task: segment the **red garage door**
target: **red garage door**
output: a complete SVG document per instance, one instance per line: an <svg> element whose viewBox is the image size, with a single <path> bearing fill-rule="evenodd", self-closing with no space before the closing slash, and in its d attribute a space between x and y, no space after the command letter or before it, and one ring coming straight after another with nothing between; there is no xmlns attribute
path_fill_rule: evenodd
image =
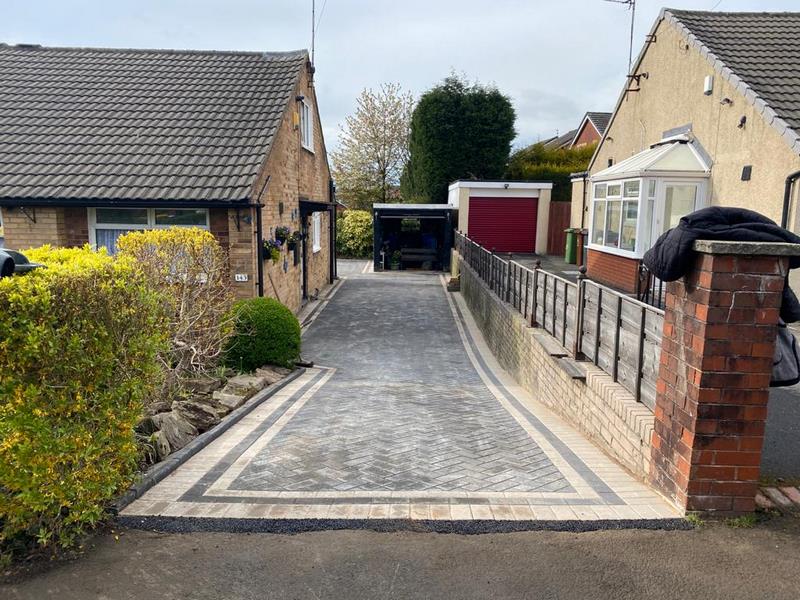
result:
<svg viewBox="0 0 800 600"><path fill-rule="evenodd" d="M469 201L468 226L468 236L488 249L494 249L499 252L518 252L531 253L535 251L538 198L506 198L472 197Z"/></svg>

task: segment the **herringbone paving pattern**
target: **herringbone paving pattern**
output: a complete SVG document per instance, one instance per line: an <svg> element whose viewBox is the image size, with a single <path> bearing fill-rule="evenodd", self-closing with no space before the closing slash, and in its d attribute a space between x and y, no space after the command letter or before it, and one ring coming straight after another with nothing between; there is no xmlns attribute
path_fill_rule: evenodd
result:
<svg viewBox="0 0 800 600"><path fill-rule="evenodd" d="M175 516L258 519L367 519L540 520L665 518L676 512L544 408L531 405L486 352L461 300L446 293L438 276L396 273L350 275L304 333L304 356L318 365L258 406L251 413L123 511L126 516Z"/></svg>
<svg viewBox="0 0 800 600"><path fill-rule="evenodd" d="M232 489L295 491L353 490L376 491L571 491L568 482L521 427L498 403L480 381L464 386L426 386L413 382L387 384L367 380L352 380L346 373L337 372L324 388L325 393L311 399L266 447L262 449L232 485Z"/></svg>

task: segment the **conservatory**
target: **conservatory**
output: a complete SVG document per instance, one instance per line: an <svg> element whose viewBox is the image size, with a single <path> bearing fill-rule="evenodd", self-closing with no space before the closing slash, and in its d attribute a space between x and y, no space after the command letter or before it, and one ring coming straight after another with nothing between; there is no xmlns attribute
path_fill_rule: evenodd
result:
<svg viewBox="0 0 800 600"><path fill-rule="evenodd" d="M662 233L675 226L681 217L705 206L708 200L708 183L711 165L704 152L688 136L682 135L664 139L648 149L591 176L591 190L589 250L639 260Z"/></svg>

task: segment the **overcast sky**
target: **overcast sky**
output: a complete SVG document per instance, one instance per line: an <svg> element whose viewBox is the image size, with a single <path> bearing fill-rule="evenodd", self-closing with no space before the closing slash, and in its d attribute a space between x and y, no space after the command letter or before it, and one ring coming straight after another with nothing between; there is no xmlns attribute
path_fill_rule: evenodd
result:
<svg viewBox="0 0 800 600"><path fill-rule="evenodd" d="M321 115L329 150L335 146L341 121L353 109L355 98L364 87L377 87L383 82L397 82L417 96L454 71L485 83L492 83L511 97L517 113L518 146L576 128L585 111L611 111L624 82L628 57L629 14L627 7L602 0L317 0L316 82ZM69 46L259 50L289 50L310 47L311 0L0 0L0 42ZM699 10L798 10L798 0L672 0L671 6ZM663 5L657 0L637 0L634 57Z"/></svg>

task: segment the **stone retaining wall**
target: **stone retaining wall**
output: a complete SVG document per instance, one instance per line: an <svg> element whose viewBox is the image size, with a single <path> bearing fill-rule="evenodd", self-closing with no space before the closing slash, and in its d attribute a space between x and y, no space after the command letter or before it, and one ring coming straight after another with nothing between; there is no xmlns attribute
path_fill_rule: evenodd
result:
<svg viewBox="0 0 800 600"><path fill-rule="evenodd" d="M497 360L517 381L538 400L559 414L579 429L599 447L641 479L646 480L650 471L651 443L654 424L654 414L604 372L590 363L571 363L586 374L585 380L577 379L566 370L562 359L553 357L534 335L547 335L542 329L530 327L523 317L508 304L502 301L485 285L471 268L454 252L460 275L460 289L473 317Z"/></svg>

